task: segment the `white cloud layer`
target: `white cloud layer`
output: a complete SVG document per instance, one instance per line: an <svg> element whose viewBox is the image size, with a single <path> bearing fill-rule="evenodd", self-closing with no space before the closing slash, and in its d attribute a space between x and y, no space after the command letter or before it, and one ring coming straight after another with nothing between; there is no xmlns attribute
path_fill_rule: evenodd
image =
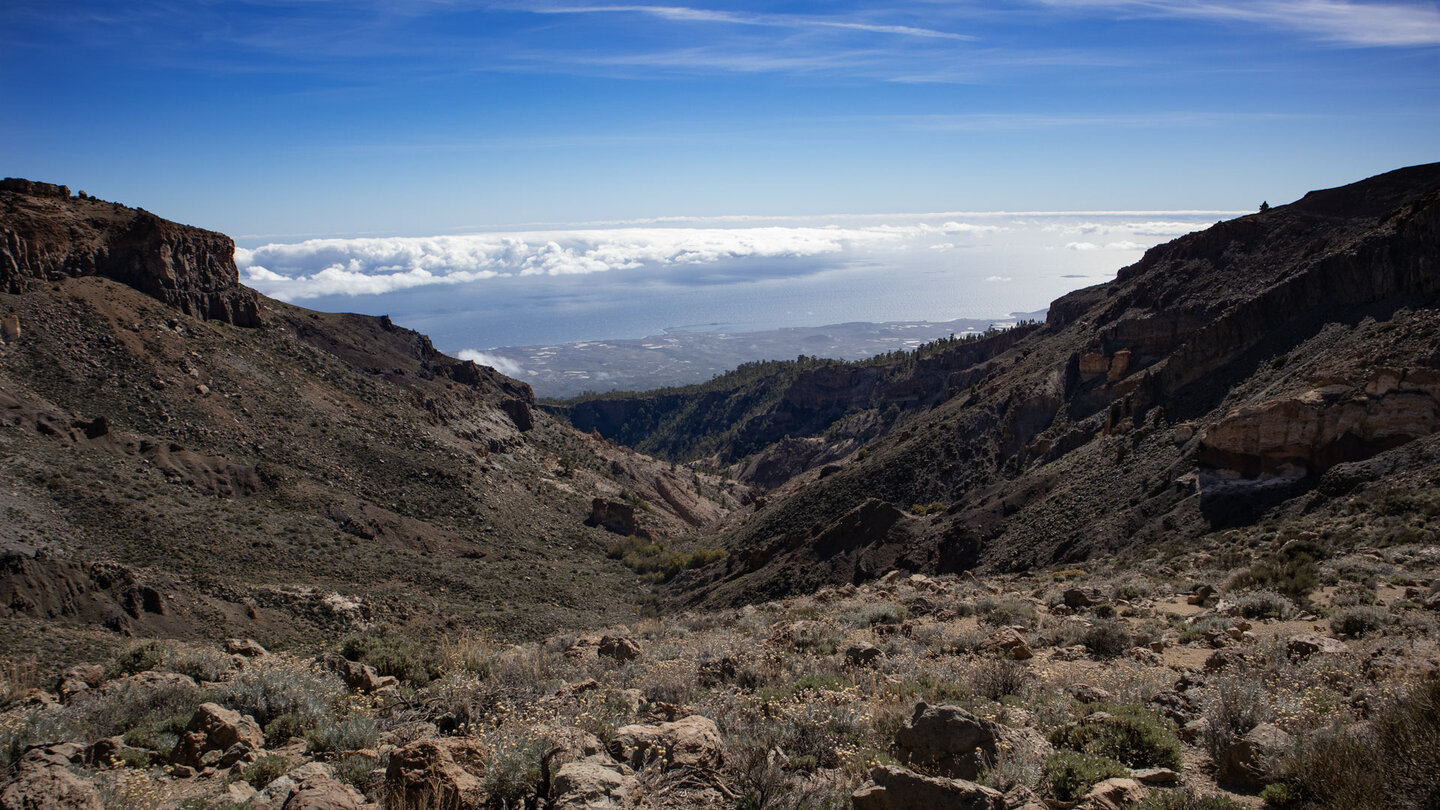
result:
<svg viewBox="0 0 1440 810"><path fill-rule="evenodd" d="M489 366L508 376L517 378L522 376L525 372L521 365L510 358L473 349L462 349L455 354L458 359L472 361L481 365Z"/></svg>
<svg viewBox="0 0 1440 810"><path fill-rule="evenodd" d="M1208 212L1080 212L1064 214L985 212L811 217L783 220L742 217L663 220L647 224L422 237L328 238L236 249L236 260L243 282L277 299L293 301L333 296L377 295L417 288L523 278L572 277L623 271L641 273L646 280L679 284L732 284L848 266L853 261L874 263L916 248L936 257L954 249L1068 249L1072 251L1138 251L1176 235L1199 229L1210 217Z"/></svg>
<svg viewBox="0 0 1440 810"><path fill-rule="evenodd" d="M737 259L792 258L838 254L857 248L903 248L911 240L933 237L982 236L1003 230L1003 226L947 221L938 224L922 222L851 227L630 228L422 237L314 239L292 244L270 244L252 249L237 248L236 259L245 283L281 300L291 301L333 295L367 295L437 284L461 284L500 277L580 275L645 267L672 268Z"/></svg>

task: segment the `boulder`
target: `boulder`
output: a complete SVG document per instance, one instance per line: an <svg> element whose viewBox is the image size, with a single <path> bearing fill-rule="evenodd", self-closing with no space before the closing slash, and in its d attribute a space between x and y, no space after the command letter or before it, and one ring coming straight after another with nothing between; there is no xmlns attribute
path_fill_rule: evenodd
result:
<svg viewBox="0 0 1440 810"><path fill-rule="evenodd" d="M291 777L295 783L294 788L280 806L282 810L360 810L365 801L364 796L350 786L340 781L328 773L319 772Z"/></svg>
<svg viewBox="0 0 1440 810"><path fill-rule="evenodd" d="M88 767L101 768L144 762L148 760L151 752L144 749L131 746L125 743L122 737L115 736L98 740L87 747L84 752L84 762Z"/></svg>
<svg viewBox="0 0 1440 810"><path fill-rule="evenodd" d="M1024 639L1015 628L1005 627L997 630L989 635L981 644L981 649L988 652L1001 652L1017 660L1027 660L1033 657L1033 653L1028 646Z"/></svg>
<svg viewBox="0 0 1440 810"><path fill-rule="evenodd" d="M633 639L622 636L603 635L597 650L599 655L611 658L622 663L640 658L642 651L640 645Z"/></svg>
<svg viewBox="0 0 1440 810"><path fill-rule="evenodd" d="M391 752L385 775L383 792L387 799L387 806L404 807L437 807L449 810L479 810L486 800L482 779L486 766L486 749L481 741L471 737L444 737L417 741Z"/></svg>
<svg viewBox="0 0 1440 810"><path fill-rule="evenodd" d="M923 776L907 769L891 766L878 766L871 771L871 783L852 793L853 810L929 810L941 808L948 810L1005 810L1006 804L1004 795L993 789L962 779Z"/></svg>
<svg viewBox="0 0 1440 810"><path fill-rule="evenodd" d="M0 810L104 810L99 793L92 782L72 772L69 768L69 759L59 755L48 755L43 751L31 750L22 757L13 779L0 790Z"/></svg>
<svg viewBox="0 0 1440 810"><path fill-rule="evenodd" d="M1222 755L1217 767L1217 779L1220 783L1251 790L1262 788L1266 783L1269 760L1287 749L1292 744L1290 735L1274 725L1263 724L1248 732L1245 736L1231 744Z"/></svg>
<svg viewBox="0 0 1440 810"><path fill-rule="evenodd" d="M1207 606L1213 604L1216 591L1214 587L1208 584L1201 584L1195 589L1194 593L1187 597L1187 604L1198 606Z"/></svg>
<svg viewBox="0 0 1440 810"><path fill-rule="evenodd" d="M1312 634L1301 634L1292 637L1286 642L1287 651L1291 657L1303 659L1316 654L1345 654L1348 650L1344 642L1329 637Z"/></svg>
<svg viewBox="0 0 1440 810"><path fill-rule="evenodd" d="M1029 729L1013 729L992 721L980 718L957 706L947 705L934 706L921 702L916 707L912 716L896 734L894 746L898 758L904 763L942 776L963 779L972 779L994 762L999 750L1047 753L1050 747L1037 733Z"/></svg>
<svg viewBox="0 0 1440 810"><path fill-rule="evenodd" d="M878 663L883 656L883 651L878 647L869 643L861 642L850 646L844 651L847 665L855 667L868 667Z"/></svg>
<svg viewBox="0 0 1440 810"><path fill-rule="evenodd" d="M628 725L617 730L609 745L610 753L618 760L638 769L651 761L660 760L664 768L685 767L703 769L717 769L723 761L723 745L717 726L710 719L700 716L691 716L676 721L654 725Z"/></svg>
<svg viewBox="0 0 1440 810"><path fill-rule="evenodd" d="M1117 810L1143 801L1148 795L1149 791L1136 780L1127 778L1109 778L1095 785L1083 796L1076 810Z"/></svg>
<svg viewBox="0 0 1440 810"><path fill-rule="evenodd" d="M624 767L606 763L598 756L562 765L554 778L552 789L553 800L550 806L554 810L604 810L629 807L640 791L639 780Z"/></svg>
<svg viewBox="0 0 1440 810"><path fill-rule="evenodd" d="M1181 783L1181 775L1172 769L1156 767L1133 770L1130 777L1144 785L1174 786Z"/></svg>
<svg viewBox="0 0 1440 810"><path fill-rule="evenodd" d="M214 703L204 703L195 712L172 752L170 759L173 764L200 768L204 766L206 753L213 751L222 754L236 744L243 744L256 751L264 747L264 738L258 723L251 717L222 707Z"/></svg>
<svg viewBox="0 0 1440 810"><path fill-rule="evenodd" d="M1081 703L1089 704L1100 703L1111 703L1115 701L1115 696L1109 690L1086 683L1080 683L1070 686L1067 690L1071 696Z"/></svg>
<svg viewBox="0 0 1440 810"><path fill-rule="evenodd" d="M379 676L372 666L352 661L335 654L328 654L322 657L321 662L324 668L339 675L348 687L362 693L373 693L381 689L398 684L398 680L393 676Z"/></svg>
<svg viewBox="0 0 1440 810"><path fill-rule="evenodd" d="M232 638L226 640L224 644L226 652L230 654L250 658L262 657L268 654L267 650L257 642L248 638L242 639Z"/></svg>

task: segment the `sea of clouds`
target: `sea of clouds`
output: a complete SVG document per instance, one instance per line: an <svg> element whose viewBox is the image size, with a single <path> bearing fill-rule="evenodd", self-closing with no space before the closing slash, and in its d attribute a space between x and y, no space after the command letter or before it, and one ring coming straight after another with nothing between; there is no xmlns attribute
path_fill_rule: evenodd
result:
<svg viewBox="0 0 1440 810"><path fill-rule="evenodd" d="M242 282L272 297L325 310L345 309L392 316L399 323L430 333L442 349L476 351L497 346L637 337L695 325L743 330L854 321L929 320L997 316L1040 309L1065 291L1108 279L1152 245L1207 226L1228 212L1061 212L934 214L766 219L752 217L682 218L434 236L328 238L236 248Z"/></svg>

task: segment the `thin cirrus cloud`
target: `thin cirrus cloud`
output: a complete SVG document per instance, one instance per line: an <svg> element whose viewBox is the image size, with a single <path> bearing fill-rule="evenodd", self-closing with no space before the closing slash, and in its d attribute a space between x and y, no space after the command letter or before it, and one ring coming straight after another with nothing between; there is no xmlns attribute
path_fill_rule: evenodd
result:
<svg viewBox="0 0 1440 810"><path fill-rule="evenodd" d="M1440 10L1432 3L1354 2L1347 0L1247 0L1243 2L1193 2L1189 0L1042 0L1044 5L1063 10L1104 9L1139 15L1201 19L1222 22L1238 22L1291 30L1339 45L1358 47L1407 47L1440 45Z"/></svg>
<svg viewBox="0 0 1440 810"><path fill-rule="evenodd" d="M931 39L974 40L974 36L914 26L881 24L806 15L741 13L689 7L632 4L628 5L590 5L539 7L529 8L532 12L544 14L642 14L672 21L718 23L733 25L797 29L825 29L885 34Z"/></svg>

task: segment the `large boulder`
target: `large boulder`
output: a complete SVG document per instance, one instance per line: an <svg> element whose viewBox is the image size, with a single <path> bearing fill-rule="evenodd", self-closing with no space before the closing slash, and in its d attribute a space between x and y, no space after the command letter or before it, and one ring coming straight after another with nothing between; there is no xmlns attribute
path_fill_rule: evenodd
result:
<svg viewBox="0 0 1440 810"><path fill-rule="evenodd" d="M1150 791L1136 780L1127 778L1109 778L1095 785L1083 796L1077 810L1118 810L1143 801Z"/></svg>
<svg viewBox="0 0 1440 810"><path fill-rule="evenodd" d="M710 719L700 716L690 716L676 721L654 725L628 725L617 730L610 743L610 753L618 760L638 769L653 761L659 760L665 769L680 767L714 770L723 762L723 745L717 726Z"/></svg>
<svg viewBox="0 0 1440 810"><path fill-rule="evenodd" d="M475 810L483 806L485 796L481 779L485 770L485 749L481 741L470 737L444 737L413 742L391 752L386 771L383 791L387 806L407 808L444 808L448 810Z"/></svg>
<svg viewBox="0 0 1440 810"><path fill-rule="evenodd" d="M1290 637L1286 644L1287 652L1291 657L1304 659L1316 654L1331 655L1338 655L1346 653L1348 649L1344 642L1329 637L1312 634L1300 634Z"/></svg>
<svg viewBox="0 0 1440 810"><path fill-rule="evenodd" d="M0 810L104 810L98 791L92 782L77 775L69 769L70 761L66 756L39 749L26 752L18 765L15 776L0 792Z"/></svg>
<svg viewBox="0 0 1440 810"><path fill-rule="evenodd" d="M1270 760L1290 747L1292 739L1288 733L1271 724L1261 724L1230 745L1222 755L1218 763L1217 776L1220 783L1245 789L1260 789L1266 784Z"/></svg>
<svg viewBox="0 0 1440 810"><path fill-rule="evenodd" d="M172 752L170 758L172 763L197 768L204 767L204 753L211 751L225 752L238 744L257 751L264 747L264 736L258 724L252 717L222 707L214 703L204 703L195 712Z"/></svg>
<svg viewBox="0 0 1440 810"><path fill-rule="evenodd" d="M1005 810L1006 804L1004 795L993 789L962 779L923 776L907 769L891 766L878 766L871 771L872 782L852 793L853 810L929 810L941 808L948 810Z"/></svg>
<svg viewBox="0 0 1440 810"><path fill-rule="evenodd" d="M630 807L640 792L640 782L627 768L603 761L600 757L592 757L562 765L554 778L552 789L553 801L550 806L555 810L607 810Z"/></svg>
<svg viewBox="0 0 1440 810"><path fill-rule="evenodd" d="M608 657L622 663L640 658L642 651L639 643L628 637L605 635L600 641L597 651L598 655Z"/></svg>
<svg viewBox="0 0 1440 810"><path fill-rule="evenodd" d="M953 705L934 706L921 702L916 707L913 715L896 734L894 745L897 756L904 763L941 776L963 779L973 779L996 760L998 750L1026 751L1042 755L1050 750L1050 745L1033 730L1012 728L976 716L964 709Z"/></svg>

